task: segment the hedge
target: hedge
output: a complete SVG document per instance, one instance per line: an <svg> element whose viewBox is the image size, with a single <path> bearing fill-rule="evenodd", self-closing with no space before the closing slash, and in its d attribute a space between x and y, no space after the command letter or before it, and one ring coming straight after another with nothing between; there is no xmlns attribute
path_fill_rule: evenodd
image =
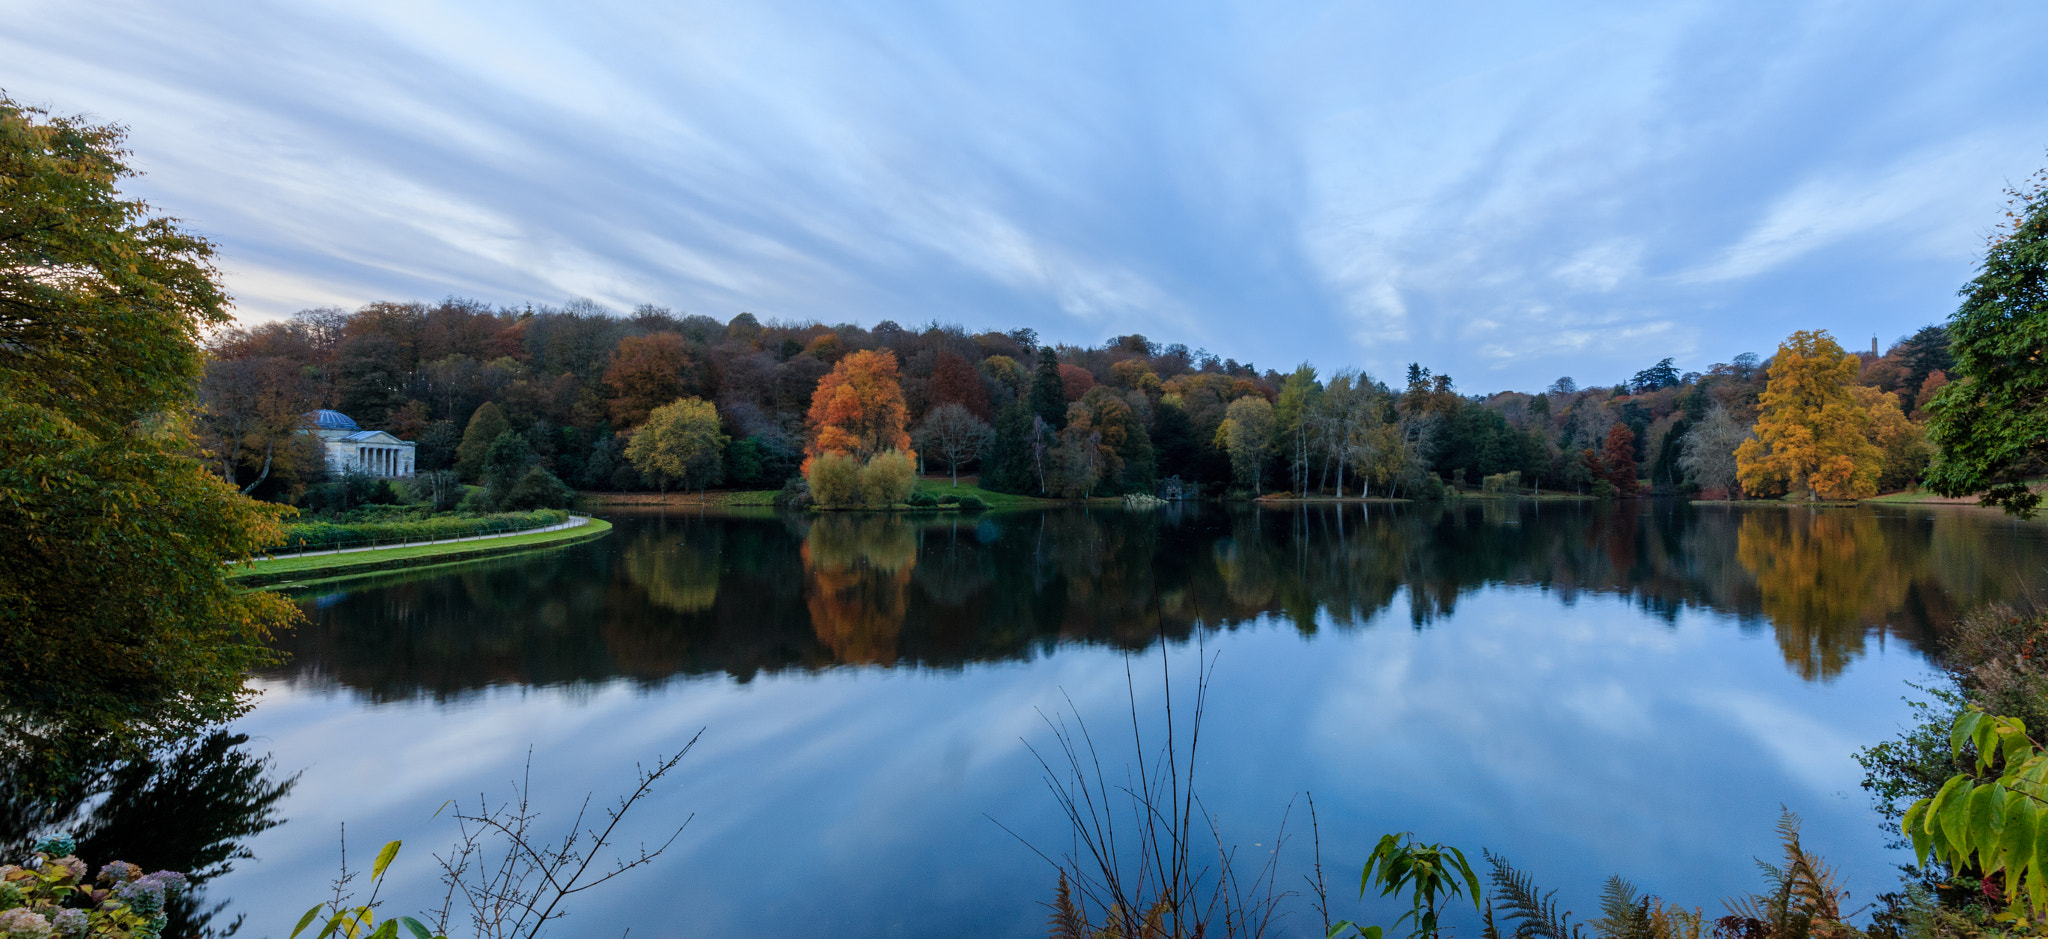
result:
<svg viewBox="0 0 2048 939"><path fill-rule="evenodd" d="M531 530L564 523L570 514L562 510L548 509L514 513L504 513L481 517L442 517L410 521L348 524L315 521L287 526L285 539L265 553L274 554L424 542Z"/></svg>

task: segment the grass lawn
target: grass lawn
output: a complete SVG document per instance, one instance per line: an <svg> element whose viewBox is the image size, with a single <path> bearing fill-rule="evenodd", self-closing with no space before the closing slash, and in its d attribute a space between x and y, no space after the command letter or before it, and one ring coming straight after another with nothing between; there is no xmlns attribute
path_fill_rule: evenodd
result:
<svg viewBox="0 0 2048 939"><path fill-rule="evenodd" d="M713 490L702 493L694 492L639 492L629 493L607 492L578 492L580 504L596 506L652 505L687 506L709 505L716 506L759 506L772 507L779 490Z"/></svg>
<svg viewBox="0 0 2048 939"><path fill-rule="evenodd" d="M978 487L978 477L963 476L956 488L949 476L919 477L917 489L938 496L950 495L961 496L973 495L981 499L991 508L1016 508L1041 507L1062 501L1014 494L992 492Z"/></svg>
<svg viewBox="0 0 2048 939"><path fill-rule="evenodd" d="M581 526L549 532L467 541L254 561L246 565L237 565L229 579L248 586L266 586L295 581L474 558L574 543L602 536L610 531L612 525L602 520L592 519Z"/></svg>

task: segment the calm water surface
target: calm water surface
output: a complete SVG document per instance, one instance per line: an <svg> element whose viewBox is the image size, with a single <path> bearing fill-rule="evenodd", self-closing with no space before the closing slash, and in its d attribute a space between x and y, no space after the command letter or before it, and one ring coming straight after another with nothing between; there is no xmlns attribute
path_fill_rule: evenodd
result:
<svg viewBox="0 0 2048 939"><path fill-rule="evenodd" d="M1227 839L1249 854L1270 851L1291 798L1314 791L1326 862L1352 878L1378 833L1401 830L1505 854L1582 911L1611 872L1692 906L1750 887L1781 804L1807 817L1807 843L1844 867L1859 898L1893 887L1897 861L1862 790L1852 751L1896 732L1941 626L1962 608L2020 595L2048 580L2048 529L1968 509L1789 510L1498 502L1439 507L1072 509L963 518L617 515L609 538L555 552L348 583L300 597L311 623L282 643L291 664L258 680L262 703L237 726L282 774L302 774L279 810L288 823L247 841L255 857L206 888L260 935L283 935L334 872L342 823L357 861L385 839L407 838L393 911L436 905L431 854L448 843L447 799L505 796L528 760L544 826L563 823L584 793L620 793L643 762L706 730L677 780L632 817L636 834L656 840L695 814L666 857L580 901L559 935L1041 936L1051 870L1004 828L1057 854L1066 834L1027 744L1050 744L1041 713L1078 712L1100 729L1128 728L1128 662L1144 719L1159 711L1161 657L1185 679L1200 648L1216 658L1198 782ZM1301 804L1280 862L1289 887L1311 861ZM1337 911L1390 921L1397 911L1344 897ZM1318 933L1302 903L1296 933Z"/></svg>

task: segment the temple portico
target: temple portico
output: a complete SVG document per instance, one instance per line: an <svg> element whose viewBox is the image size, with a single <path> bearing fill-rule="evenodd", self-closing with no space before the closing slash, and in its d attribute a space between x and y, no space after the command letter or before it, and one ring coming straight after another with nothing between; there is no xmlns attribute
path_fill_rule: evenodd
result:
<svg viewBox="0 0 2048 939"><path fill-rule="evenodd" d="M337 473L356 472L384 478L408 478L415 475L415 444L398 438L388 432L363 430L348 416L332 410L319 410L306 415L308 432L322 438L328 471Z"/></svg>

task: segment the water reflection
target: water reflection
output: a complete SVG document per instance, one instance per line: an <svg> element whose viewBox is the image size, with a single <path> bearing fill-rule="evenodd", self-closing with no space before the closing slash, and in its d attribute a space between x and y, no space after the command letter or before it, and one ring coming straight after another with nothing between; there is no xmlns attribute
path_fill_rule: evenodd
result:
<svg viewBox="0 0 2048 939"><path fill-rule="evenodd" d="M1460 599L1490 584L1534 585L1568 606L1585 593L1620 594L1667 622L1689 606L1737 614L1748 630L1772 629L1789 668L1810 681L1836 677L1875 639L1921 644L1960 608L2014 595L2048 566L2042 528L1971 511L1724 509L1657 503L1606 505L1490 502L1449 506L1355 506L1288 509L1181 507L1151 512L1075 509L969 519L839 514L816 517L622 516L612 537L562 552L485 562L438 576L398 574L305 599L312 622L282 643L294 658L278 677L343 685L375 700L458 695L497 684L569 684L724 672L745 680L763 671L861 665L945 667L1040 656L1062 641L1135 648L1202 628L1235 628L1272 615L1309 634L1323 628L1357 629L1391 611L1419 629L1453 612Z"/></svg>

